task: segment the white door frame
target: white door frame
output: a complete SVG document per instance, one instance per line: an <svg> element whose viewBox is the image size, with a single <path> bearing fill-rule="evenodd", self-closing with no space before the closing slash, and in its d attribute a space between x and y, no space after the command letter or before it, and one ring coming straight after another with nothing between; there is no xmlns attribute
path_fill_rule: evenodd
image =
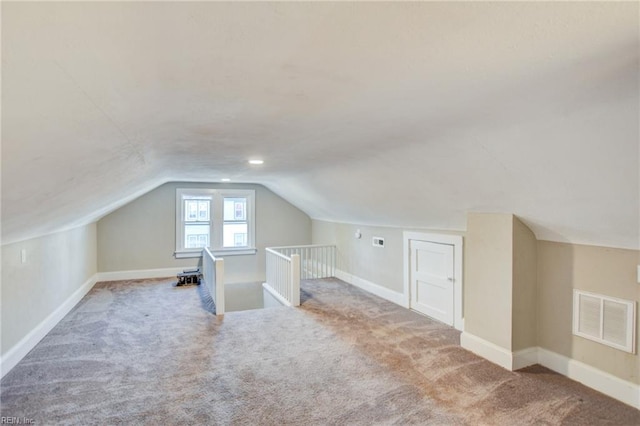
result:
<svg viewBox="0 0 640 426"><path fill-rule="evenodd" d="M436 243L454 245L454 327L459 330L464 330L463 293L463 237L459 235L454 235L403 231L403 238L404 266L404 287L405 305L408 309L411 305L410 270L410 240L416 240Z"/></svg>

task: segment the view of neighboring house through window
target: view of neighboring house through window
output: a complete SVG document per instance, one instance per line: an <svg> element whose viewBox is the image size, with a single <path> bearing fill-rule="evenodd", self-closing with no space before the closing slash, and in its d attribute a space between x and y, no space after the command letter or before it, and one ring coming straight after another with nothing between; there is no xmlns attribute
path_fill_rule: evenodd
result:
<svg viewBox="0 0 640 426"><path fill-rule="evenodd" d="M210 239L210 215L211 197L194 197L187 196L184 200L185 221L184 232L185 241L184 242L184 248L189 249L208 247Z"/></svg>
<svg viewBox="0 0 640 426"><path fill-rule="evenodd" d="M248 224L246 211L247 201L246 197L225 197L224 202L223 247L246 247L247 243Z"/></svg>
<svg viewBox="0 0 640 426"><path fill-rule="evenodd" d="M196 188L192 189L181 188L176 191L176 257L194 257L200 255L202 248L209 247L212 251L223 252L227 254L248 254L255 253L254 232L254 209L255 191L251 190L223 190Z"/></svg>

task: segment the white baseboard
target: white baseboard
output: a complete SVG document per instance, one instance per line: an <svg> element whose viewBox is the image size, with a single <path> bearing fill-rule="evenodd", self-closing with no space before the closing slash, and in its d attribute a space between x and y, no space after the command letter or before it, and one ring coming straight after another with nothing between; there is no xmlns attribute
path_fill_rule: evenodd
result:
<svg viewBox="0 0 640 426"><path fill-rule="evenodd" d="M8 351L0 360L0 367L1 377L3 377L12 369L54 328L76 305L93 287L98 280L98 274L94 274L64 302Z"/></svg>
<svg viewBox="0 0 640 426"><path fill-rule="evenodd" d="M512 353L512 370L517 370L539 363L538 358L538 347L531 347Z"/></svg>
<svg viewBox="0 0 640 426"><path fill-rule="evenodd" d="M635 408L640 410L640 385L629 382L581 362L542 348L537 348L539 364L594 389Z"/></svg>
<svg viewBox="0 0 640 426"><path fill-rule="evenodd" d="M335 276L339 279L384 299L407 308L404 294L394 291L382 286L337 269L335 271Z"/></svg>
<svg viewBox="0 0 640 426"><path fill-rule="evenodd" d="M460 343L463 348L468 350L508 370L513 371L513 354L509 351L495 344L485 340L465 331L460 335Z"/></svg>
<svg viewBox="0 0 640 426"><path fill-rule="evenodd" d="M466 349L508 370L513 371L535 364L541 365L635 408L640 410L640 385L629 382L581 362L539 347L528 348L514 353L467 332L462 332L461 337L461 346Z"/></svg>
<svg viewBox="0 0 640 426"><path fill-rule="evenodd" d="M139 279L157 278L174 277L188 267L177 267L156 269L140 270L119 271L109 272L98 272L98 281L115 281Z"/></svg>

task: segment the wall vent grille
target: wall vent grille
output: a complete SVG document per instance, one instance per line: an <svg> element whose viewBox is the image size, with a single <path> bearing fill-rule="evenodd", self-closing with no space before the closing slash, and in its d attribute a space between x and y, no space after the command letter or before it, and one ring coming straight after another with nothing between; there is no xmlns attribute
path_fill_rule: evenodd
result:
<svg viewBox="0 0 640 426"><path fill-rule="evenodd" d="M574 290L573 309L573 334L588 339L631 353L635 353L635 325L636 305L634 301L619 299L593 293L578 290Z"/></svg>

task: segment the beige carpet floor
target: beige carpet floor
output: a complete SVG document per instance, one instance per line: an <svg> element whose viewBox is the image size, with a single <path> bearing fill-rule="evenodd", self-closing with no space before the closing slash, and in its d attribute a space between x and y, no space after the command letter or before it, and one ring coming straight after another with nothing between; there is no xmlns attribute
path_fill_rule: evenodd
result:
<svg viewBox="0 0 640 426"><path fill-rule="evenodd" d="M171 280L152 280L99 283L0 383L1 415L31 419L37 424L112 424L313 425L467 424L472 425L640 425L640 412L539 366L510 373L460 348L458 331L368 294L338 280L330 279L305 282L302 307L233 312L220 319L211 314L213 307L204 286L174 287Z"/></svg>

